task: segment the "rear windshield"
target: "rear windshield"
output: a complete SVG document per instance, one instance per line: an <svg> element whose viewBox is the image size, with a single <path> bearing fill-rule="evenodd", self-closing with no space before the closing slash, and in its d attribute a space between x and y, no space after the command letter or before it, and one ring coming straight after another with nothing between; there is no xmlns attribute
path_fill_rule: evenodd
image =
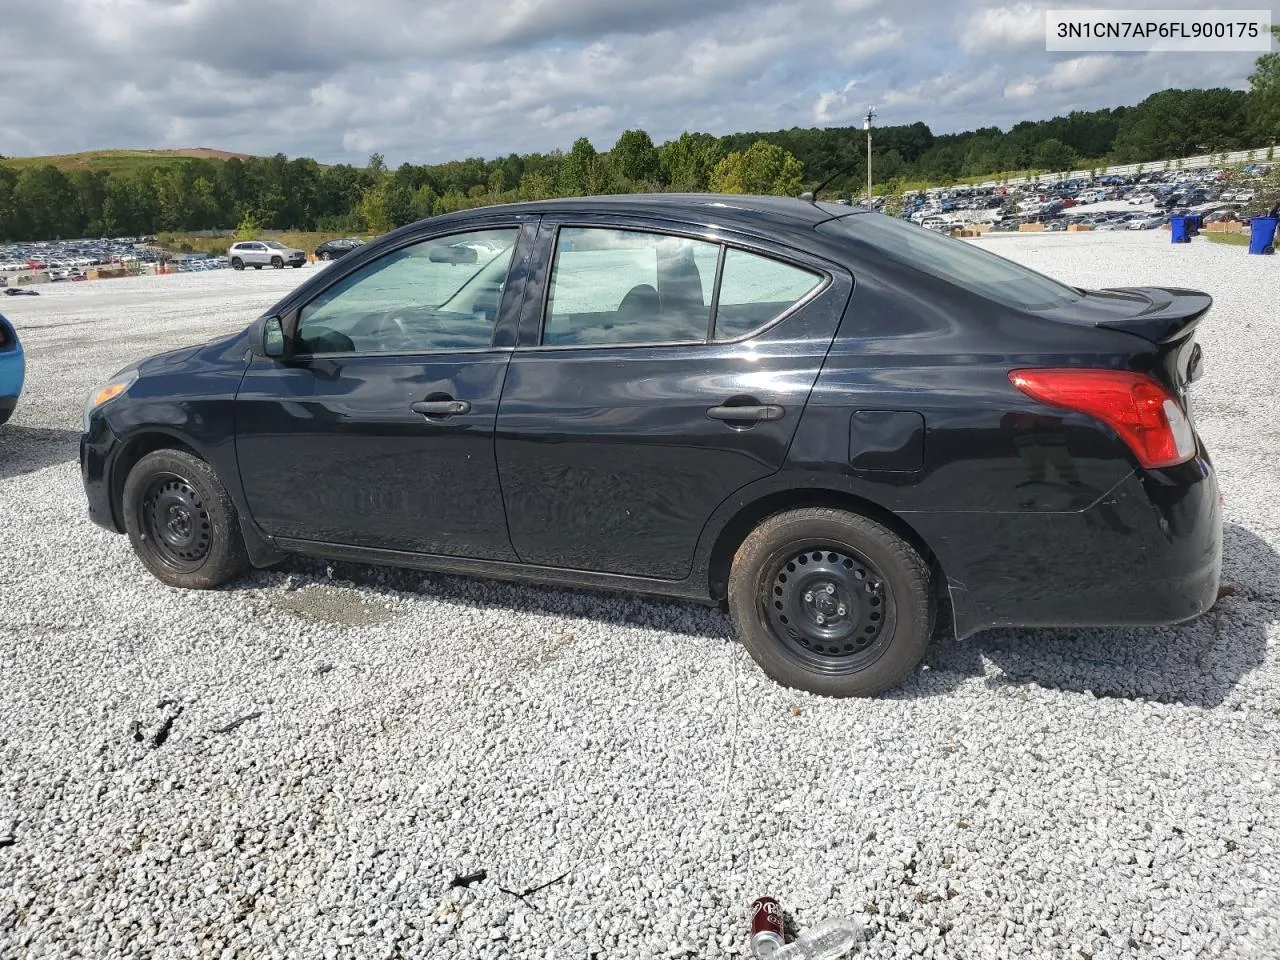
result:
<svg viewBox="0 0 1280 960"><path fill-rule="evenodd" d="M910 266L962 288L1014 308L1029 310L1046 310L1081 299L1080 291L962 240L943 235L895 218L874 214L857 214L822 223L815 228L819 233L868 247L876 253Z"/></svg>

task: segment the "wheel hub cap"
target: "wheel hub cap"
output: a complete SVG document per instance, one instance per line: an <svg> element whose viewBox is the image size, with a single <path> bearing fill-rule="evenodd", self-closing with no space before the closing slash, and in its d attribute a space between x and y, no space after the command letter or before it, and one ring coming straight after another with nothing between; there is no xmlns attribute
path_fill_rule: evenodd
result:
<svg viewBox="0 0 1280 960"><path fill-rule="evenodd" d="M863 653L880 637L886 613L886 596L883 580L868 563L844 551L828 549L811 549L796 554L779 567L772 582L768 613L775 632L780 638L805 652L828 658L846 659Z"/></svg>
<svg viewBox="0 0 1280 960"><path fill-rule="evenodd" d="M211 527L208 514L199 494L189 482L176 476L167 475L156 478L144 494L141 512L148 540L154 553L169 566L179 569L199 564L208 553L211 543Z"/></svg>

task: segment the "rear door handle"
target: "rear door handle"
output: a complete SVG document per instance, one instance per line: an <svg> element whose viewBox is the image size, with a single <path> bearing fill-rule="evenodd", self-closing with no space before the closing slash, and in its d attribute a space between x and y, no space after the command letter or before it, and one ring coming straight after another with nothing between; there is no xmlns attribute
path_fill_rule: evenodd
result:
<svg viewBox="0 0 1280 960"><path fill-rule="evenodd" d="M410 409L415 413L428 417L450 417L470 413L471 405L468 401L450 400L440 400L438 401L422 401L413 403Z"/></svg>
<svg viewBox="0 0 1280 960"><path fill-rule="evenodd" d="M740 405L736 406L715 406L707 410L707 416L712 419L731 422L770 421L776 421L782 419L785 413L784 407L777 405Z"/></svg>

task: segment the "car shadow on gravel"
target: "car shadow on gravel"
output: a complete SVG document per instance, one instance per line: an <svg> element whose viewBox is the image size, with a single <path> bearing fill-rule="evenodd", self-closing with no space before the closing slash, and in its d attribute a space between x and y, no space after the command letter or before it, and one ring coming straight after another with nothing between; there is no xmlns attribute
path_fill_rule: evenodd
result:
<svg viewBox="0 0 1280 960"><path fill-rule="evenodd" d="M728 617L714 607L638 595L543 586L343 562L321 562L293 556L275 568L277 572L298 574L315 582L346 582L357 586L393 590L457 602L476 608L559 617L583 618L617 626L664 631L710 641L722 641L734 635Z"/></svg>
<svg viewBox="0 0 1280 960"><path fill-rule="evenodd" d="M966 678L986 676L988 686L1018 687L1032 684L1049 689L1090 693L1096 696L1171 703L1209 708L1222 704L1243 677L1263 664L1266 652L1268 628L1280 619L1280 555L1265 541L1243 526L1224 524L1223 595L1213 609L1197 619L1175 626L1155 628L988 630L960 642L943 642L930 650L925 667L899 695L909 698L940 695L954 688ZM997 667L994 677L984 660Z"/></svg>
<svg viewBox="0 0 1280 960"><path fill-rule="evenodd" d="M0 480L35 472L60 463L78 460L80 433L65 429L28 427L11 423L0 427Z"/></svg>

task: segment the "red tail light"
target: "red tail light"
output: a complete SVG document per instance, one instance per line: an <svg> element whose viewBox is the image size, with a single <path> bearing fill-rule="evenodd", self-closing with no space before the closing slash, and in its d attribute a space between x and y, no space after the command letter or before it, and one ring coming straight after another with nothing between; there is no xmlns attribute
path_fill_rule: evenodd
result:
<svg viewBox="0 0 1280 960"><path fill-rule="evenodd" d="M1127 444L1144 468L1152 469L1171 466L1191 459L1196 449L1194 431L1181 406L1158 381L1146 375L1125 371L1093 369L1023 369L1009 372L1009 380L1023 393L1047 405L1069 409L1094 417L1110 426Z"/></svg>

